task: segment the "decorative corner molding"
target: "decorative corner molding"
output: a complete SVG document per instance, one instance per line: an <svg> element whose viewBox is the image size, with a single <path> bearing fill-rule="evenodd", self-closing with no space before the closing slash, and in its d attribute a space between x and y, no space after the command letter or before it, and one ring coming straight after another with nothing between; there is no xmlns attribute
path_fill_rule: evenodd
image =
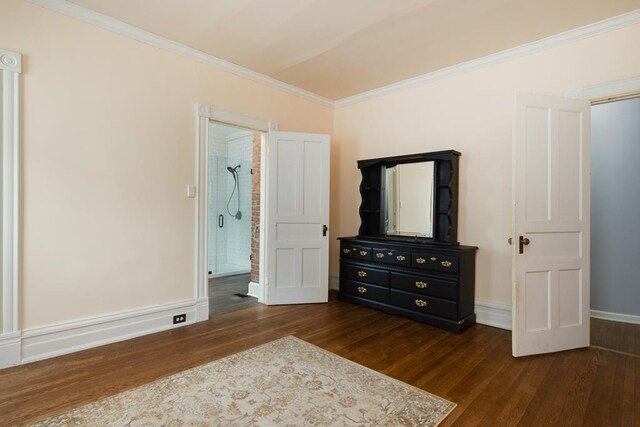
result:
<svg viewBox="0 0 640 427"><path fill-rule="evenodd" d="M312 102L333 108L333 101L329 99L255 71L232 63L188 46L160 36L116 19L64 0L28 0L34 4L65 15L122 35L138 41L214 67L241 77L260 83L265 84L290 94L298 96Z"/></svg>
<svg viewBox="0 0 640 427"><path fill-rule="evenodd" d="M197 113L198 117L212 118L211 117L211 109L210 105L206 104L202 104L198 103L197 106Z"/></svg>
<svg viewBox="0 0 640 427"><path fill-rule="evenodd" d="M380 96L451 76L459 73L484 67L531 54L566 43L580 40L597 35L635 25L640 23L640 9L581 27L508 49L476 59L458 64L411 78L335 101L334 108L344 107L372 99Z"/></svg>
<svg viewBox="0 0 640 427"><path fill-rule="evenodd" d="M17 53L5 50L0 49L0 70L5 70L17 73L22 73L22 56Z"/></svg>

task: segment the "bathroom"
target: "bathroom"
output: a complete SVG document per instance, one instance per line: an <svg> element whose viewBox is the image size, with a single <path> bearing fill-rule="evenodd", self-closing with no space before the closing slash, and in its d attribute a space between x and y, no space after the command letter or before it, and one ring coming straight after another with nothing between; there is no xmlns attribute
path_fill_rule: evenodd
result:
<svg viewBox="0 0 640 427"><path fill-rule="evenodd" d="M235 127L212 121L209 126L208 191L208 263L210 308L213 315L234 310L257 302L256 298L249 296L249 282L258 282L258 246L260 194L260 154L261 134L252 130Z"/></svg>

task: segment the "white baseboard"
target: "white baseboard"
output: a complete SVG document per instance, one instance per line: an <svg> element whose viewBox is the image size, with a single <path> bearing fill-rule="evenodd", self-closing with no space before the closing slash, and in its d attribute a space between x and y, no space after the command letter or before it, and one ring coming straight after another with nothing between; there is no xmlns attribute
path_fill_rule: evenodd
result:
<svg viewBox="0 0 640 427"><path fill-rule="evenodd" d="M19 331L14 333L9 333L0 335L0 369L18 365L20 362L20 349L21 341Z"/></svg>
<svg viewBox="0 0 640 427"><path fill-rule="evenodd" d="M613 321L634 324L640 324L640 316L608 312L596 310L591 310L590 313L591 317L594 318Z"/></svg>
<svg viewBox="0 0 640 427"><path fill-rule="evenodd" d="M250 296L258 298L259 302L262 302L262 294L263 296L262 288L261 284L253 282L249 282L248 286L248 290L247 294Z"/></svg>
<svg viewBox="0 0 640 427"><path fill-rule="evenodd" d="M329 276L329 289L332 290L339 290L339 274L337 273L330 273Z"/></svg>
<svg viewBox="0 0 640 427"><path fill-rule="evenodd" d="M507 330L512 330L512 317L511 304L506 304L475 299L475 303L476 323L494 327L495 327Z"/></svg>
<svg viewBox="0 0 640 427"><path fill-rule="evenodd" d="M201 301L191 300L124 312L115 314L94 317L38 328L22 331L22 363L28 363L112 343L191 324L208 319L208 301ZM173 316L186 313L186 322L173 326Z"/></svg>

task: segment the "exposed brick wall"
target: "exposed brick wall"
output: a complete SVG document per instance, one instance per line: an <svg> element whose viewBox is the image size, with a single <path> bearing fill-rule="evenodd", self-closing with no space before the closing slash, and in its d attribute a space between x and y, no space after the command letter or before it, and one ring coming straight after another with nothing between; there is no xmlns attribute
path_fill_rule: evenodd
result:
<svg viewBox="0 0 640 427"><path fill-rule="evenodd" d="M252 198L251 221L251 281L255 283L259 283L259 252L260 230L260 185L261 145L261 133L254 133L253 137L252 168L253 173L252 178Z"/></svg>

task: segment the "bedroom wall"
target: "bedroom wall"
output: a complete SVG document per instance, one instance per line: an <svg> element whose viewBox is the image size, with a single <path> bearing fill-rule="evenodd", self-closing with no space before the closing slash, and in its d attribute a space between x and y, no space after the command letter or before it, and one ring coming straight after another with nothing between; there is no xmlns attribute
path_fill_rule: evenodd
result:
<svg viewBox="0 0 640 427"><path fill-rule="evenodd" d="M332 133L333 110L267 86L231 74L19 0L0 0L0 46L23 55L22 200L22 321L23 329L194 298L194 228L195 200L185 197L185 186L195 182L196 102L206 102L220 108L249 116L279 121L282 130Z"/></svg>
<svg viewBox="0 0 640 427"><path fill-rule="evenodd" d="M511 226L511 153L515 98L517 91L562 96L566 90L640 75L640 56L633 53L640 51L640 24L545 50L490 66L458 74L335 110L332 173L332 237L354 235L359 227L358 207L359 203L358 185L360 178L355 161L361 159L448 149L461 151L459 239L461 243L480 246L477 256L476 295L477 299L511 304L511 265L510 248L507 242ZM331 240L331 272L338 274L338 243Z"/></svg>

